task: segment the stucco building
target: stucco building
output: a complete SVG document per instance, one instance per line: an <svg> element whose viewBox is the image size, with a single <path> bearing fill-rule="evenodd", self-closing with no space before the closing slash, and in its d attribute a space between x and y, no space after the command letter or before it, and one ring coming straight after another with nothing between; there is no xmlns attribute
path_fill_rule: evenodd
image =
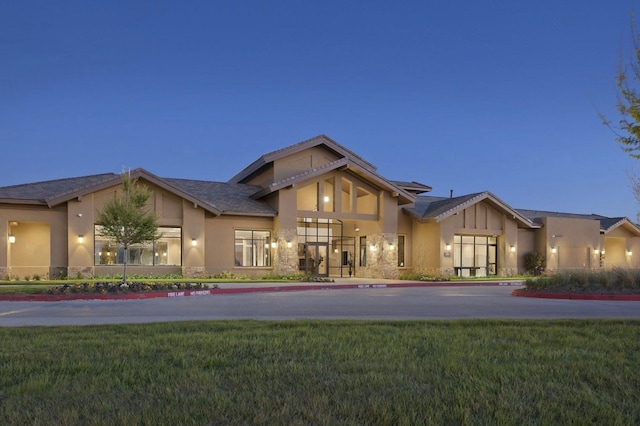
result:
<svg viewBox="0 0 640 426"><path fill-rule="evenodd" d="M156 275L180 273L187 276L225 272L250 275L307 273L321 276L394 278L403 273L452 274L462 276L511 275L524 272L524 254L534 251L544 256L547 270L594 269L613 267L637 267L640 256L640 229L628 219L514 209L489 191L447 198L430 196L431 187L417 182L392 181L378 174L376 166L324 135L263 155L225 183L161 177L140 168L129 174L153 192L148 207L158 215L162 239L130 248L128 255L129 272ZM110 239L102 237L94 219L105 203L120 188L121 176L108 173L0 188L0 231L6 243L0 245L0 277L108 276L121 273L125 252Z"/></svg>

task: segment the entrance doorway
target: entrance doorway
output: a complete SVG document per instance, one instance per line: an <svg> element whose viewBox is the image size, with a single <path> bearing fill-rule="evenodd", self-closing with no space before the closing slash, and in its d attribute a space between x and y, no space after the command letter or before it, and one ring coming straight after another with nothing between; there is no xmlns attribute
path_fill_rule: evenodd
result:
<svg viewBox="0 0 640 426"><path fill-rule="evenodd" d="M306 243L304 250L304 259L300 259L302 264L304 267L303 271L305 274L321 276L328 276L328 243L323 243L313 242L311 243Z"/></svg>
<svg viewBox="0 0 640 426"><path fill-rule="evenodd" d="M314 218L298 218L297 234L298 242L298 270L305 274L323 276L343 277L355 275L353 260L355 245L355 237L343 235L344 226L342 222L336 219Z"/></svg>

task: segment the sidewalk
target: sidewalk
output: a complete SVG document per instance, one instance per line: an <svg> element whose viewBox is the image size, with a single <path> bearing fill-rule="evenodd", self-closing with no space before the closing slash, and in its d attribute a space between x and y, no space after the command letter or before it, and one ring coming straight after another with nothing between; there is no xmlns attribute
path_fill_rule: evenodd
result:
<svg viewBox="0 0 640 426"><path fill-rule="evenodd" d="M81 300L135 300L155 298L164 298L202 296L221 294L235 294L269 292L292 291L362 289L379 288L439 287L500 286L522 286L523 281L498 280L494 281L457 281L435 282L410 281L383 279L354 278L337 278L332 282L256 282L244 283L238 282L216 283L217 288L190 290L180 290L132 293L108 293L104 294L96 293L44 294L0 295L0 300L7 301L58 301Z"/></svg>

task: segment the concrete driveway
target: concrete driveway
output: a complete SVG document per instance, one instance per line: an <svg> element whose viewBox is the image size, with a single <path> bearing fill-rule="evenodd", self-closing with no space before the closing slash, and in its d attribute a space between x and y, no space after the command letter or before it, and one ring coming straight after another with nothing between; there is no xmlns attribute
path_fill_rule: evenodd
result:
<svg viewBox="0 0 640 426"><path fill-rule="evenodd" d="M515 287L509 286L414 287L404 288L363 285L361 289L347 289L329 288L317 290L260 292L135 300L85 300L50 302L0 302L0 326L41 326L138 323L195 320L219 320L242 319L265 320L319 319L382 320L441 320L483 318L530 319L588 318L640 318L640 302L626 301L595 301L542 299L515 297L510 294Z"/></svg>

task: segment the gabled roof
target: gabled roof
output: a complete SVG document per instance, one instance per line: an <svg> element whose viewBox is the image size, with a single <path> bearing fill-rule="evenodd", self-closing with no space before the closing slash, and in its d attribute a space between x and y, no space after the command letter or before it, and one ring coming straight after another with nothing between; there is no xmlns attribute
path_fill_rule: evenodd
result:
<svg viewBox="0 0 640 426"><path fill-rule="evenodd" d="M260 187L249 185L167 178L161 178L143 169L136 169L129 172L132 179L141 178L216 215L227 214L237 214L261 216L275 216L277 212L266 203L252 199L251 195L260 189ZM41 182L0 188L0 202L14 204L22 204L43 205L51 207L64 203L75 198L79 199L88 194L121 184L121 175L112 173Z"/></svg>
<svg viewBox="0 0 640 426"><path fill-rule="evenodd" d="M621 226L638 235L640 235L640 228L626 217L616 217L612 218L594 214L582 214L534 210L518 209L521 214L538 224L542 225L542 219L546 217L564 218L571 219L598 220L600 224L600 232L603 234L607 234Z"/></svg>
<svg viewBox="0 0 640 426"><path fill-rule="evenodd" d="M93 188L115 179L119 179L119 176L113 173L100 174L46 181L2 187L0 189L0 203L46 205L50 207L57 204L55 200L68 194L76 193L85 189Z"/></svg>
<svg viewBox="0 0 640 426"><path fill-rule="evenodd" d="M353 162L351 158L345 157L316 168L289 177L273 183L253 195L253 198L258 199L272 193L284 188L291 187L296 184L321 175L334 170L347 170L361 177L368 182L382 189L389 191L394 196L399 197L399 204L404 204L414 202L415 196L389 181L383 178L373 171L359 167L359 165Z"/></svg>
<svg viewBox="0 0 640 426"><path fill-rule="evenodd" d="M404 208L405 211L419 220L424 221L440 222L458 213L468 207L483 201L487 201L508 214L523 225L532 228L539 227L530 220L491 193L487 191L454 197L417 196L414 206Z"/></svg>
<svg viewBox="0 0 640 426"><path fill-rule="evenodd" d="M334 141L326 135L320 135L315 137L263 155L228 181L231 183L240 183L264 167L279 159L308 149L316 146L323 145L330 150L342 157L346 157L363 169L375 172L377 168L350 150Z"/></svg>

